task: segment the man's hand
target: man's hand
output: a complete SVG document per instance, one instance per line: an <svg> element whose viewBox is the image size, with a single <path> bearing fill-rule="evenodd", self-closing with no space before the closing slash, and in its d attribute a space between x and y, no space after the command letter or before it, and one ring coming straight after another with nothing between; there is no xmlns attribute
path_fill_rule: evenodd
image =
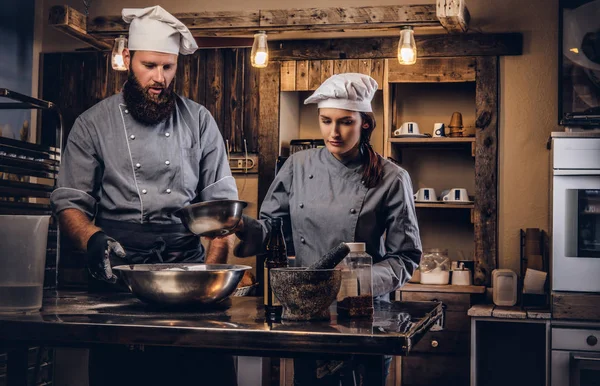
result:
<svg viewBox="0 0 600 386"><path fill-rule="evenodd" d="M99 231L90 237L87 243L88 269L92 277L112 283L116 283L117 278L112 271L109 258L111 254L113 254L121 258L125 258L126 254L122 246L117 241L107 236L103 231Z"/></svg>
<svg viewBox="0 0 600 386"><path fill-rule="evenodd" d="M229 235L227 236L218 238L214 238L210 240L210 244L206 255L205 262L207 264L226 264L229 252L233 246L234 240L234 235Z"/></svg>

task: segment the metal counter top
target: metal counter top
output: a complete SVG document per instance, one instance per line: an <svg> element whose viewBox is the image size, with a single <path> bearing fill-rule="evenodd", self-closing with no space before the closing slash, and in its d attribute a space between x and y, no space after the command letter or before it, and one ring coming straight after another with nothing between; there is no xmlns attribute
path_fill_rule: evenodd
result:
<svg viewBox="0 0 600 386"><path fill-rule="evenodd" d="M222 350L241 355L257 355L300 356L304 353L391 355L406 355L418 341L442 316L442 304L435 302L376 302L374 319L360 319L338 320L334 312L330 321L314 322L286 322L271 324L265 322L261 297L234 297L211 309L177 310L155 309L141 302L129 293L90 294L86 292L54 291L45 293L42 311L28 314L0 314L0 344L41 344L51 346L87 346L99 344L117 344L195 347L201 349Z"/></svg>

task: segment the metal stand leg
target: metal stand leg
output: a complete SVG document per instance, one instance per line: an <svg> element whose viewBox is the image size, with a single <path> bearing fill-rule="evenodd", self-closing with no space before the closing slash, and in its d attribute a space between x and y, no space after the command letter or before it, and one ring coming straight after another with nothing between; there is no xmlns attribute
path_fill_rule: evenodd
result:
<svg viewBox="0 0 600 386"><path fill-rule="evenodd" d="M28 386L28 347L20 347L18 348L10 348L7 352L7 386Z"/></svg>
<svg viewBox="0 0 600 386"><path fill-rule="evenodd" d="M366 356L361 358L361 360L364 360L365 368L365 376L366 380L365 385L378 385L385 386L385 367L384 369L385 361L385 356Z"/></svg>

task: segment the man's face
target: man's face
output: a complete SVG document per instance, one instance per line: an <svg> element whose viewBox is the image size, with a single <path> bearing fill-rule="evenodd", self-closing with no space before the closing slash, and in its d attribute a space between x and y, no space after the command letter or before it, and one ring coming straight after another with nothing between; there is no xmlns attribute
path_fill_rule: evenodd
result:
<svg viewBox="0 0 600 386"><path fill-rule="evenodd" d="M132 59L128 50L124 54L125 63L133 73L140 86L147 92L149 97L156 100L160 97L164 90L169 87L176 73L177 65L177 55L150 51L136 51Z"/></svg>

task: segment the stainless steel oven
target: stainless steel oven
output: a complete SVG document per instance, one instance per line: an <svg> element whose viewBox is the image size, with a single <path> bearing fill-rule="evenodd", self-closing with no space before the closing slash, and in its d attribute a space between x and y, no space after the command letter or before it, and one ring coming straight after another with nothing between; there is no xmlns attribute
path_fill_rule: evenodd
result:
<svg viewBox="0 0 600 386"><path fill-rule="evenodd" d="M552 230L552 291L600 292L600 138L571 138L553 138L553 151Z"/></svg>
<svg viewBox="0 0 600 386"><path fill-rule="evenodd" d="M552 327L551 379L551 386L600 386L600 329L560 328Z"/></svg>

